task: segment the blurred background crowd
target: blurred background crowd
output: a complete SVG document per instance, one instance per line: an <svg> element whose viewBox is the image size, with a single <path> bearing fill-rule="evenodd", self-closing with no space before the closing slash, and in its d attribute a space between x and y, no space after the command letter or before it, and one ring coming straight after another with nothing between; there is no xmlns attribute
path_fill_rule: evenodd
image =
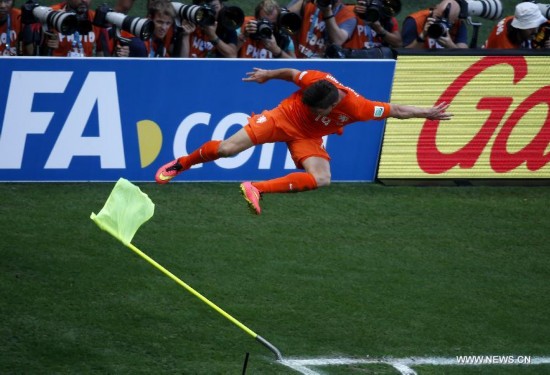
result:
<svg viewBox="0 0 550 375"><path fill-rule="evenodd" d="M92 4L93 0L69 0L59 3L35 0L19 3L14 0L0 0L0 54L4 56L125 57L258 58L369 58L392 57L394 48L423 49L550 49L550 5L545 3L496 0L444 0L439 2L396 0L313 0L292 0L288 3L281 3L276 0L195 0L191 3L171 2L167 0L116 0L111 4Z"/></svg>

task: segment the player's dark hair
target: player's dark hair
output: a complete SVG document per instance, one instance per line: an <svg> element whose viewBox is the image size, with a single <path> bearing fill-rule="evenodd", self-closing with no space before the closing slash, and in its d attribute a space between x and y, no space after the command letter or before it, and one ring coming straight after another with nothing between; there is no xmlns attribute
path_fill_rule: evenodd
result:
<svg viewBox="0 0 550 375"><path fill-rule="evenodd" d="M322 109L328 108L335 103L338 99L339 95L338 90L335 85L330 82L326 80L319 80L308 87L303 91L302 102L306 105L310 107Z"/></svg>

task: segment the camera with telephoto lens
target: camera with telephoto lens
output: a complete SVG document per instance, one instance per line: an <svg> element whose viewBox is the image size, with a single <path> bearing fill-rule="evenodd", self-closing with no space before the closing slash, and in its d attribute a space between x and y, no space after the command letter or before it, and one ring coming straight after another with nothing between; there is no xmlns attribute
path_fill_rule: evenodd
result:
<svg viewBox="0 0 550 375"><path fill-rule="evenodd" d="M550 4L546 4L536 3L536 4L544 17L548 19L550 19Z"/></svg>
<svg viewBox="0 0 550 375"><path fill-rule="evenodd" d="M389 19L393 17L399 13L401 9L401 0L374 0L366 1L362 0L357 2L360 5L366 6L366 11L363 13L357 13L360 18L368 22L374 22L378 21L382 19Z"/></svg>
<svg viewBox="0 0 550 375"><path fill-rule="evenodd" d="M435 21L428 28L427 33L430 38L434 39L438 39L443 36L447 34L451 26L449 19L449 15L451 6L450 2L446 7L441 17L437 17Z"/></svg>
<svg viewBox="0 0 550 375"><path fill-rule="evenodd" d="M149 19L133 16L129 16L121 13L115 12L105 4L103 4L97 8L93 22L93 25L104 28L114 25L117 29L117 32L120 29L136 36L143 40L150 38L154 30L154 23ZM117 37L121 38L118 32Z"/></svg>
<svg viewBox="0 0 550 375"><path fill-rule="evenodd" d="M174 9L180 20L185 20L190 22L201 27L214 25L216 21L216 16L215 11L206 5L186 5L182 3L176 2L171 2Z"/></svg>
<svg viewBox="0 0 550 375"><path fill-rule="evenodd" d="M257 29L255 33L251 34L250 33L250 38L255 40L270 39L274 33L274 29L273 25L269 20L265 19L258 19L260 20L256 20L256 27Z"/></svg>
<svg viewBox="0 0 550 375"><path fill-rule="evenodd" d="M470 16L475 16L491 20L496 20L502 18L503 8L502 4L500 0L456 0L460 7L460 13L459 18L464 19L468 18Z"/></svg>
<svg viewBox="0 0 550 375"><path fill-rule="evenodd" d="M29 0L21 6L21 22L24 24L28 24L41 23L45 29L56 31L64 35L71 35L79 28L77 16L73 13L62 11L55 11L49 7L41 6L33 0Z"/></svg>
<svg viewBox="0 0 550 375"><path fill-rule="evenodd" d="M302 18L298 14L291 12L286 8L281 8L280 11L277 22L278 29L283 33L289 35L287 36L292 36L296 34L301 28L302 22Z"/></svg>

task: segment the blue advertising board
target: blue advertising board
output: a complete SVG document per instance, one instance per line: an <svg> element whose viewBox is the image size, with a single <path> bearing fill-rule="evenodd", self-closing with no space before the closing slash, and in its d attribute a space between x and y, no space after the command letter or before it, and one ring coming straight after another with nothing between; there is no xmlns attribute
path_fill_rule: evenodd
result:
<svg viewBox="0 0 550 375"><path fill-rule="evenodd" d="M275 80L262 84L243 82L242 78L255 67L270 69L289 67L300 70L313 69L329 72L341 82L372 100L389 101L395 66L394 60L306 60L184 59L129 59L3 58L0 63L0 181L115 181L121 176L133 181L153 181L156 169L176 157L189 153L208 140L226 138L245 125L249 114L276 107L280 101L297 89L293 83ZM383 120L349 125L342 136L332 135L326 139L326 147L331 157L333 181L374 181L378 162L384 125ZM181 181L223 181L262 180L287 174L295 168L284 144L268 144L255 147L231 158L196 166L177 179Z"/></svg>

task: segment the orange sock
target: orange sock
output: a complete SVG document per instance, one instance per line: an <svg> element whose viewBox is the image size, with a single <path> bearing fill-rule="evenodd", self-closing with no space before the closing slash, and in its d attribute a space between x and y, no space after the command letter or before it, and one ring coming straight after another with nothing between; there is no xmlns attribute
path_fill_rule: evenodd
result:
<svg viewBox="0 0 550 375"><path fill-rule="evenodd" d="M254 182L251 184L264 193L280 193L299 192L316 189L317 185L315 178L312 174L305 172L295 172L289 174L286 176L270 180L258 182Z"/></svg>
<svg viewBox="0 0 550 375"><path fill-rule="evenodd" d="M222 142L218 140L213 140L205 143L200 147L187 156L183 156L178 158L178 162L185 168L189 168L193 165L211 161L219 159L218 151L219 145Z"/></svg>

